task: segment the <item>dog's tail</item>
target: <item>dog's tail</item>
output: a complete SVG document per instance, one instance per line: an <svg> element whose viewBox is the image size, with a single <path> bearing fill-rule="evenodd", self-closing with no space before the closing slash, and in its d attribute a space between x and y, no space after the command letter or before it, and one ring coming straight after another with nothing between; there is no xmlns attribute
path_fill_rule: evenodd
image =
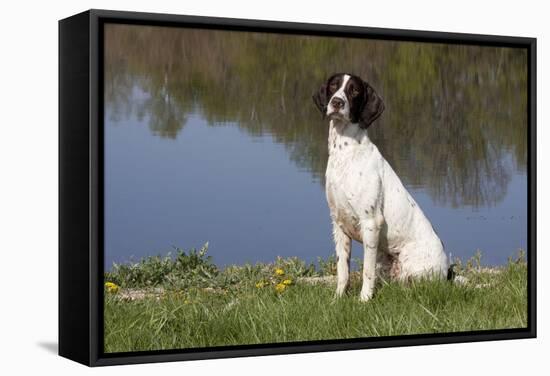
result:
<svg viewBox="0 0 550 376"><path fill-rule="evenodd" d="M457 265L458 264L454 263L450 265L447 272L447 280L451 282L452 282L455 280L456 274L455 268Z"/></svg>

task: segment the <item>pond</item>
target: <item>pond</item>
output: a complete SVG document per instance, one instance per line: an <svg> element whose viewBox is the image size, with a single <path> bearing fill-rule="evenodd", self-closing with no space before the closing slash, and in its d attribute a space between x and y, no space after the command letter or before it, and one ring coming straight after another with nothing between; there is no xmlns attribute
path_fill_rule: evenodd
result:
<svg viewBox="0 0 550 376"><path fill-rule="evenodd" d="M328 127L310 98L332 72L352 72L366 79L384 99L387 110L368 130L372 139L424 211L453 257L469 258L480 249L483 264L502 264L527 246L527 53L521 49L274 34L120 25L105 26L104 211L104 258L107 271L113 262L122 263L152 255L166 255L175 246L186 250L210 243L208 252L218 266L272 261L278 256L297 256L309 262L333 254L330 219L324 192ZM354 243L352 257L362 257L361 247Z"/></svg>

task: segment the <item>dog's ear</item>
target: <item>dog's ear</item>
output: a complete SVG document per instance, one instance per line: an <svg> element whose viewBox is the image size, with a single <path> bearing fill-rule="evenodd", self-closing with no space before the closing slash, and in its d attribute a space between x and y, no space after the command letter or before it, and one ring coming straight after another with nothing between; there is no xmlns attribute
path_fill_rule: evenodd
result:
<svg viewBox="0 0 550 376"><path fill-rule="evenodd" d="M327 85L326 83L322 85L321 86L317 93L315 93L312 97L315 104L323 116L323 119L325 117L327 109Z"/></svg>
<svg viewBox="0 0 550 376"><path fill-rule="evenodd" d="M360 114L360 124L361 128L366 129L381 115L385 108L383 100L380 97L376 92L367 82L363 81L364 91L363 107Z"/></svg>

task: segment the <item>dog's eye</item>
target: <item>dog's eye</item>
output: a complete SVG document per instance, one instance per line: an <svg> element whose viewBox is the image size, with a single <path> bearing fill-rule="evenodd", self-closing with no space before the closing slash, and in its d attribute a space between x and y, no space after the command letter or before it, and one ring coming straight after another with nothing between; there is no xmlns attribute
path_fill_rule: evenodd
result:
<svg viewBox="0 0 550 376"><path fill-rule="evenodd" d="M330 83L329 89L331 93L335 92L338 88L338 85L336 83L332 83L331 85Z"/></svg>
<svg viewBox="0 0 550 376"><path fill-rule="evenodd" d="M359 90L356 88L352 88L351 90L351 94L352 98L357 97L355 96L359 95Z"/></svg>

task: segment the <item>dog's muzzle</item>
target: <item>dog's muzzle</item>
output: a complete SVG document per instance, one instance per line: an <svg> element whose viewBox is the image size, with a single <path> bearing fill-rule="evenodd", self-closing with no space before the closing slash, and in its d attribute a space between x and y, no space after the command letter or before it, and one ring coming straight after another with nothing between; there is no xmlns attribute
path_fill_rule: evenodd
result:
<svg viewBox="0 0 550 376"><path fill-rule="evenodd" d="M330 102L327 108L328 112L327 116L332 119L344 119L345 117L344 111L345 105L345 101L342 99L338 97L333 97Z"/></svg>
<svg viewBox="0 0 550 376"><path fill-rule="evenodd" d="M340 109L344 108L345 104L344 100L340 98L336 97L334 97L333 99L332 97L330 104L332 108L333 108L335 112L339 112Z"/></svg>

